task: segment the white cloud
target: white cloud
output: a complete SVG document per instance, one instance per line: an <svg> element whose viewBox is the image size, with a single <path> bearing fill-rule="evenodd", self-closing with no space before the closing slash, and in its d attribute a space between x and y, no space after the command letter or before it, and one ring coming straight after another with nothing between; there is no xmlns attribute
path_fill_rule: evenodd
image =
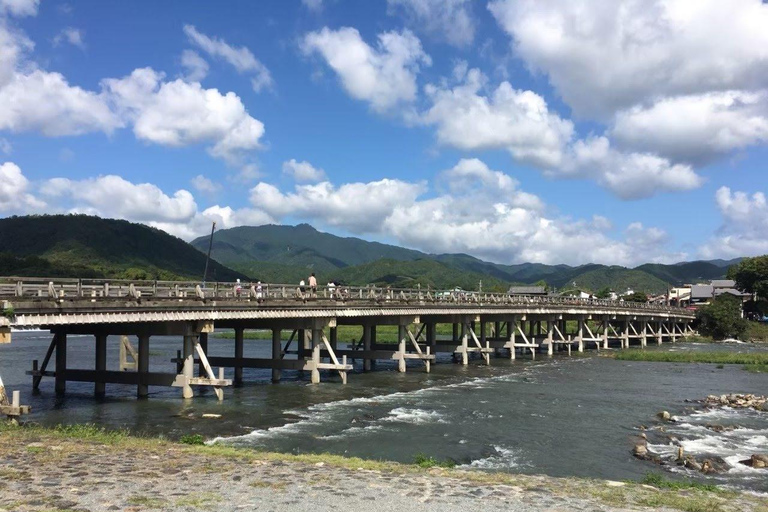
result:
<svg viewBox="0 0 768 512"><path fill-rule="evenodd" d="M487 78L477 69L470 70L464 75L462 65L454 74L462 82L453 87L429 85L425 89L432 105L421 117L422 123L436 126L439 143L465 150L505 149L520 161L548 167L560 165L563 148L573 135L573 124L550 111L545 100L534 92L526 90L515 90L508 81L503 82L488 96L479 93L487 84Z"/></svg>
<svg viewBox="0 0 768 512"><path fill-rule="evenodd" d="M282 166L282 172L297 182L319 182L327 179L326 173L322 169L316 168L306 161L299 162L292 158L291 160L284 162Z"/></svg>
<svg viewBox="0 0 768 512"><path fill-rule="evenodd" d="M350 183L336 187L329 182L322 182L315 185L296 185L294 192L284 193L274 186L266 183L259 183L251 191L251 204L274 218L298 217L318 221L356 233L374 233L380 230L382 221L402 202L412 202L419 195L425 191L425 183L411 183L390 179L365 183Z"/></svg>
<svg viewBox="0 0 768 512"><path fill-rule="evenodd" d="M768 6L760 0L704 0L693 2L685 0L588 0L564 3L558 0L493 0L488 7L501 26L513 38L515 51L533 69L543 71L568 104L579 114L594 117L609 117L613 112L662 97L721 91L764 88L768 66Z"/></svg>
<svg viewBox="0 0 768 512"><path fill-rule="evenodd" d="M207 76L209 68L207 61L201 57L198 53L192 50L183 50L181 57L181 65L187 70L186 80L192 82L199 82Z"/></svg>
<svg viewBox="0 0 768 512"><path fill-rule="evenodd" d="M593 179L622 199L636 199L648 197L661 192L687 191L697 188L703 183L703 179L688 165L672 163L668 160L650 153L622 152L612 148L609 140L605 137L591 137L584 140L575 141L570 147L561 167L548 170L544 173L556 177L573 177Z"/></svg>
<svg viewBox="0 0 768 512"><path fill-rule="evenodd" d="M323 0L302 0L302 4L308 9L312 11L317 12L321 11L323 7Z"/></svg>
<svg viewBox="0 0 768 512"><path fill-rule="evenodd" d="M28 192L29 186L29 181L23 174L20 168L13 162L6 162L0 165L0 212L12 211L16 213L33 211L41 209L45 207L45 203L36 198Z"/></svg>
<svg viewBox="0 0 768 512"><path fill-rule="evenodd" d="M191 42L213 57L221 58L230 64L239 72L253 75L251 80L253 89L257 92L273 87L273 80L270 72L264 64L256 58L252 52L246 47L233 47L220 38L208 36L200 32L192 25L185 25L183 30Z"/></svg>
<svg viewBox="0 0 768 512"><path fill-rule="evenodd" d="M616 116L611 134L622 144L647 151L654 151L678 161L705 163L718 156L754 145L768 143L768 90L758 92L727 91L660 99L649 107L638 106L619 112Z"/></svg>
<svg viewBox="0 0 768 512"><path fill-rule="evenodd" d="M83 32L79 29L71 27L66 27L55 36L53 40L53 46L58 46L64 43L68 43L81 49L85 49L85 45Z"/></svg>
<svg viewBox="0 0 768 512"><path fill-rule="evenodd" d="M701 246L699 252L703 258L729 258L747 256L760 255L768 253L768 202L763 192L755 192L751 196L744 192L738 191L734 192L728 187L722 187L717 190L715 197L716 203L723 217L723 223L717 235Z"/></svg>
<svg viewBox="0 0 768 512"><path fill-rule="evenodd" d="M79 135L97 131L112 133L115 129L123 126L123 121L111 111L104 96L69 84L64 76L58 73L35 70L28 74L15 73L10 81L0 88L0 103L4 106L0 111L0 129L15 132L37 131L47 136Z"/></svg>
<svg viewBox="0 0 768 512"><path fill-rule="evenodd" d="M346 27L334 31L324 26L322 30L310 33L305 36L302 43L302 49L307 54L319 53L330 67L337 73L345 90L355 99L367 101L376 112L384 112L401 104L413 101L417 94L416 75L422 65L431 65L431 59L423 50L419 39L408 30L379 34L377 47L373 48L364 41L357 29Z"/></svg>
<svg viewBox="0 0 768 512"><path fill-rule="evenodd" d="M20 17L27 16L34 16L37 14L40 0L0 0L0 15L7 14Z"/></svg>
<svg viewBox="0 0 768 512"><path fill-rule="evenodd" d="M211 195L215 194L221 190L221 184L216 183L202 175L196 175L190 182L195 189L199 192Z"/></svg>
<svg viewBox="0 0 768 512"><path fill-rule="evenodd" d="M466 46L472 43L475 33L476 24L471 12L471 0L387 0L388 10L391 14L402 12L410 23L417 30L422 29L436 37L458 47Z"/></svg>
<svg viewBox="0 0 768 512"><path fill-rule="evenodd" d="M93 213L114 218L123 218L143 222L151 221L180 223L190 220L197 212L197 205L191 193L182 189L177 191L171 196L166 195L158 186L149 183L135 184L112 174L84 180L73 180L66 178L52 178L41 185L41 194L52 198L71 199L75 205L72 209L86 213Z"/></svg>
<svg viewBox="0 0 768 512"><path fill-rule="evenodd" d="M260 139L264 133L264 124L248 114L240 98L232 92L223 95L216 89L203 89L199 83L189 83L182 80L163 82L163 75L149 68L136 69L132 74L121 79L108 79L103 81L103 85L117 106L119 111L133 122L133 129L137 138L165 146L182 146L200 143L212 143L208 150L211 155L224 158L231 162L237 162L245 152L260 148Z"/></svg>

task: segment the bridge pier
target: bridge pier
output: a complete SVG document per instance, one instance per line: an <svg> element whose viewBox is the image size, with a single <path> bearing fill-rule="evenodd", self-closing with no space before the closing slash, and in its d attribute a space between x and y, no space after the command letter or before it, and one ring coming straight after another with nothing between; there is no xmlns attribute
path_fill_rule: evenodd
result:
<svg viewBox="0 0 768 512"><path fill-rule="evenodd" d="M244 354L244 328L240 327L236 327L234 330L235 335L234 344L234 352L235 362L233 384L236 386L242 386L243 382L243 371L242 362ZM274 347L274 334L273 337L273 359L275 354ZM278 354L280 350L280 341L278 338ZM274 380L274 371L273 373L273 382ZM278 381L279 379L279 373L278 375Z"/></svg>
<svg viewBox="0 0 768 512"><path fill-rule="evenodd" d="M55 377L55 391L57 395L63 395L66 390L66 380L65 376L67 369L67 337L66 333L59 333L55 336L56 344Z"/></svg>
<svg viewBox="0 0 768 512"><path fill-rule="evenodd" d="M271 381L274 383L279 383L281 379L282 370L278 363L283 357L282 350L282 330L278 328L273 328L271 332L272 334L272 358L273 364L271 374ZM242 381L242 367L240 367L240 381ZM242 352L238 362L242 363Z"/></svg>

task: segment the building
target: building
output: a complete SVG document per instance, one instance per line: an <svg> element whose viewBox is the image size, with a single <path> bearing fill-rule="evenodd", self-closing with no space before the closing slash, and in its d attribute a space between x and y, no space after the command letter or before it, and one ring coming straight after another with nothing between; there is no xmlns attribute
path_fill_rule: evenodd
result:
<svg viewBox="0 0 768 512"><path fill-rule="evenodd" d="M709 284L700 284L691 286L690 302L690 306L694 307L709 304L717 297L724 294L728 294L740 298L743 303L751 299L752 295L737 289L735 281L731 280L714 280Z"/></svg>

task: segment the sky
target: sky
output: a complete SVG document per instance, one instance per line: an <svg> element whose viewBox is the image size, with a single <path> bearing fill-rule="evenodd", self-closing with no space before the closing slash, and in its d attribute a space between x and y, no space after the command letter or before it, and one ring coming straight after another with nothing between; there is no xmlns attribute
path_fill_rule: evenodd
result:
<svg viewBox="0 0 768 512"><path fill-rule="evenodd" d="M84 213L145 223L187 240L207 234L214 220L219 230L242 225L309 223L322 231L396 244L432 253L465 253L497 263L636 264L768 254L768 209L764 170L768 149L768 7L762 0L299 0L228 1L0 0L0 215Z"/></svg>

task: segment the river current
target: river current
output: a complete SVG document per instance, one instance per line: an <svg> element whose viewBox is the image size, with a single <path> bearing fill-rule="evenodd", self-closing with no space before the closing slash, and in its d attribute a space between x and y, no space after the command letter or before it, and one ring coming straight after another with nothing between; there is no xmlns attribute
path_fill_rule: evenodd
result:
<svg viewBox="0 0 768 512"><path fill-rule="evenodd" d="M613 479L640 479L649 471L664 472L671 478L681 476L768 493L768 470L750 469L737 462L755 453L768 453L768 413L725 408L706 410L695 401L712 394L745 393L768 394L768 373L747 373L740 365L684 364L616 361L588 350L585 356L537 356L537 360L492 358L490 367L473 358L467 367L454 364L442 353L428 375L418 363L410 360L407 374L397 374L395 364L379 363L376 372L351 374L345 387L336 375L322 374L322 385L310 385L295 372L286 371L280 385L269 384L270 370L244 370L245 386L225 391L225 400L219 404L210 390L185 403L176 388L150 388L149 400L136 400L134 386L107 385L107 399L93 398L93 384L68 382L66 397L55 397L52 379L44 379L38 394L32 394L31 377L24 375L34 358L42 360L50 339L48 332L14 333L12 345L0 345L0 373L8 390L20 389L23 402L34 407L28 420L45 424L90 423L173 437L196 432L235 445L289 453L324 452L375 459L412 462L416 454L451 460L460 466L482 470ZM726 460L733 468L723 475L705 476L671 464L663 467L633 458L631 451L643 426L652 430L661 426L655 413L667 409L678 421L664 426L666 435L651 437L650 451L671 458L677 449L667 437L675 437L687 454L702 458L715 455ZM156 337L150 345L150 371L173 371L175 366L170 360L181 346L180 338ZM93 337L69 336L68 355L72 367L93 368ZM232 355L234 341L210 335L209 348L211 355ZM268 357L269 342L246 340L246 356ZM726 349L709 345L680 343L647 350L703 350ZM117 339L109 339L108 368L117 369ZM706 427L713 424L729 427L720 433ZM734 350L765 350L760 347L738 346ZM206 412L222 416L216 419L201 418Z"/></svg>

